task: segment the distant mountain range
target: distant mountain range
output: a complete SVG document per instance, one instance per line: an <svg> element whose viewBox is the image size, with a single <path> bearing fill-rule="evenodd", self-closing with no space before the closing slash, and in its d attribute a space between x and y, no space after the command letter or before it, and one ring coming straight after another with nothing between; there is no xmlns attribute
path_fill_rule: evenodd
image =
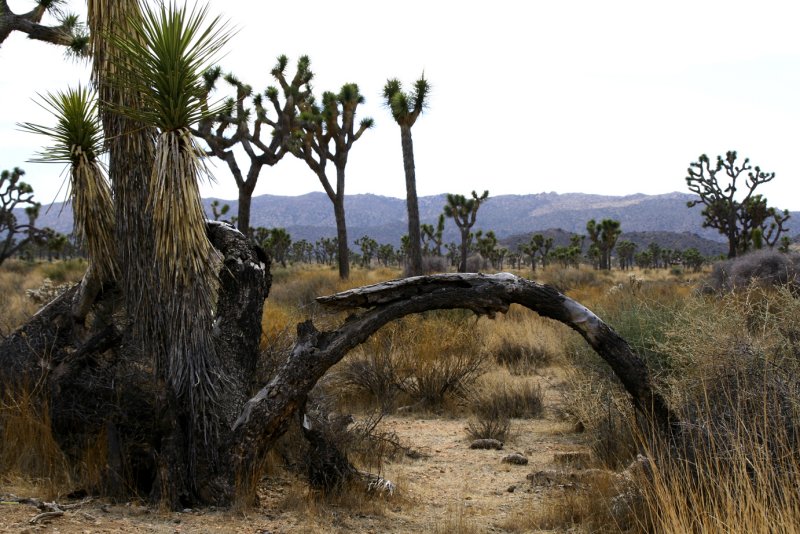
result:
<svg viewBox="0 0 800 534"><path fill-rule="evenodd" d="M545 193L525 195L502 195L490 198L480 209L474 229L493 230L500 239L528 235L550 229L561 229L566 232L585 233L586 222L593 218L597 220L608 218L620 220L625 239L645 242L640 247L654 240L665 247L679 249L695 246L701 249L715 248L704 241L722 243L722 238L714 229L703 229L700 207L687 208L686 202L697 197L684 193L676 192L658 195L607 196L576 193ZM251 212L251 226L285 227L294 240L304 239L313 242L322 237L333 237L336 233L332 205L324 193L316 192L293 197L287 196L263 195L253 198ZM349 195L345 203L349 237L351 242L366 234L382 243L399 244L401 236L407 232L406 201L402 199L369 194ZM59 203L47 208L43 207L38 223L64 233L70 232L72 227L71 210ZM435 224L445 204L445 195L419 197L420 218L423 223ZM445 229L445 241L456 241L458 234L453 222L448 219ZM794 213L788 224L790 237L800 233L800 217ZM229 215L237 212L237 201L219 200L230 205ZM203 200L207 211L211 213L210 204L213 198Z"/></svg>

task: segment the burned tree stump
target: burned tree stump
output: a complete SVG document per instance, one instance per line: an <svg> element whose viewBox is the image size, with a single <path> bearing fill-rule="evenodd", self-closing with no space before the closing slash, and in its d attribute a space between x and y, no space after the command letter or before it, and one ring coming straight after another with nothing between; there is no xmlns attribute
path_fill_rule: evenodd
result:
<svg viewBox="0 0 800 534"><path fill-rule="evenodd" d="M0 394L14 397L22 389L37 393L51 423L52 434L72 465L79 465L88 447L98 444L108 457L100 460L106 469L100 486L85 489L125 499L132 493L167 502L174 507L202 504L229 504L235 495L236 478L227 452L231 446L231 425L258 385L253 382L259 351L262 309L270 287L269 265L261 260L242 234L224 223L208 222L208 237L223 256L216 319L211 327L222 372L233 385L215 409L222 423L214 443L209 443L199 458L188 457L186 423L176 416L164 385L155 382L152 355L143 354L132 334L119 292L112 286L104 288L82 323L75 322L71 308L77 286L62 294L0 344Z"/></svg>

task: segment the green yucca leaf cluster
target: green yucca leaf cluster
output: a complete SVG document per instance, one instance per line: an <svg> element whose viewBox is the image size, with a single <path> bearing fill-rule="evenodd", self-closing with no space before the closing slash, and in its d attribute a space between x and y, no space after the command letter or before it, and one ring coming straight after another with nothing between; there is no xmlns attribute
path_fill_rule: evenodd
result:
<svg viewBox="0 0 800 534"><path fill-rule="evenodd" d="M133 89L141 95L142 105L128 108L121 106L116 111L131 118L156 127L163 132L186 128L206 116L215 114L217 110L205 108L201 105L207 92L208 79L203 75L232 34L218 16L205 26L208 7L189 9L170 2L154 7L142 3L140 18L131 21L133 34L112 34L108 37L124 55L128 63L121 65L119 72L112 74L112 82L122 87Z"/></svg>
<svg viewBox="0 0 800 534"><path fill-rule="evenodd" d="M114 236L114 212L111 190L99 159L103 145L102 129L97 111L97 101L94 93L85 87L41 95L43 103L39 104L56 118L56 126L47 126L28 123L21 124L22 130L48 136L55 143L40 153L36 161L68 163L70 170L70 196L73 206L75 232L79 241L86 244L90 262L101 280L115 279L118 274Z"/></svg>
<svg viewBox="0 0 800 534"><path fill-rule="evenodd" d="M102 128L97 112L97 101L95 95L90 89L78 85L77 89L39 95L41 99L40 106L57 118L56 126L47 126L30 123L21 124L22 130L47 136L53 140L54 144L38 153L38 157L32 160L36 162L54 162L75 163L83 156L93 163L102 152L103 140Z"/></svg>
<svg viewBox="0 0 800 534"><path fill-rule="evenodd" d="M431 88L429 82L425 79L424 74L414 83L414 89L411 93L407 93L402 90L402 83L396 78L387 80L383 93L384 99L387 106L391 112L394 119L400 124L408 122L412 125L417 117L427 105L427 100Z"/></svg>

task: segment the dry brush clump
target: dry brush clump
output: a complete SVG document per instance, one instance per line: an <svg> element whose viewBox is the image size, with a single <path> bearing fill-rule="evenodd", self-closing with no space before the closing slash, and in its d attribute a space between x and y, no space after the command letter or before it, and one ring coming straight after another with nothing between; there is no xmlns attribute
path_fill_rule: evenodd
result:
<svg viewBox="0 0 800 534"><path fill-rule="evenodd" d="M470 398L476 379L485 371L487 357L483 349L479 330L474 327L476 319L461 311L434 312L405 318L385 327L334 369L334 377L342 387L356 397L361 396L363 401L380 405L387 409L400 405L416 409L439 411L462 404Z"/></svg>
<svg viewBox="0 0 800 534"><path fill-rule="evenodd" d="M0 442L0 475L4 476L15 475L38 481L40 486L51 496L56 495L68 487L73 474L67 459L52 435L47 406L37 402L33 386L21 388L13 393L7 389L0 403L0 434L3 438Z"/></svg>
<svg viewBox="0 0 800 534"><path fill-rule="evenodd" d="M724 292L743 289L750 285L755 285L761 287L771 287L788 286L797 291L800 280L800 254L794 253L782 253L772 249L764 249L755 251L729 260L718 262L714 265L711 273L703 289L708 292Z"/></svg>
<svg viewBox="0 0 800 534"><path fill-rule="evenodd" d="M794 532L800 521L800 505L796 494L800 479L800 329L797 324L800 306L790 287L750 283L718 296L693 293L679 282L659 281L644 285L636 292L624 290L598 296L594 306L648 362L662 391L670 398L682 421L679 431L666 441L633 415L628 402L600 364L578 344L570 346L570 360L577 366L566 394L568 413L585 427L595 456L608 467L619 467L639 451L646 452L654 469L637 479L641 502L636 529L643 532Z"/></svg>
<svg viewBox="0 0 800 534"><path fill-rule="evenodd" d="M642 485L653 524L672 531L721 532L794 532L800 522L800 505L796 494L800 479L800 331L796 321L800 304L788 288L774 289L751 287L740 292L692 301L670 330L664 344L676 361L670 382L676 404L681 407L684 426L672 443L655 442L650 449L655 475Z"/></svg>
<svg viewBox="0 0 800 534"><path fill-rule="evenodd" d="M571 334L569 329L557 322L543 317L521 306L512 305L508 312L492 321L481 321L483 339L487 350L496 363L506 368L514 375L527 375L535 373L547 367L561 363L564 344Z"/></svg>

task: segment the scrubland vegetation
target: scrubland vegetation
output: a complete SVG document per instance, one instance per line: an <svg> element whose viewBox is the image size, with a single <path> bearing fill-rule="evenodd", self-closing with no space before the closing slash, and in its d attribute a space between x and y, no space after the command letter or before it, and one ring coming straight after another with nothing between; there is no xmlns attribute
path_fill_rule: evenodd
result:
<svg viewBox="0 0 800 534"><path fill-rule="evenodd" d="M720 266L714 274L661 270L613 272L551 266L536 273L539 281L553 284L594 311L618 331L647 362L682 421L672 437L659 436L636 413L612 374L581 338L563 326L516 307L494 320L479 319L464 311L429 312L390 324L334 367L318 385L310 401L329 423L326 431L359 468L394 479L396 492L372 497L355 488L324 496L309 491L303 481L305 444L297 429L289 432L272 453L260 484L261 506L246 509L246 514L267 513L275 522L312 532L367 528L361 517L392 531L485 532L489 527L506 532L795 532L800 522L800 500L797 493L800 402L800 327L795 319L800 312L793 275L774 276L791 263L763 254ZM561 462L556 456L516 469L518 499L510 506L498 501L504 512L482 513L442 495L427 495L411 480L413 468L445 453L420 446L421 434L402 433L402 426L419 420L436 420L443 429L453 421L461 427L460 435L452 438L464 455L481 453L467 450L472 439L491 438L506 442L508 452L520 447L532 431L528 421L541 421L541 440L571 444L573 451L589 451L588 460ZM41 497L56 497L90 485L103 451L79 466L67 465L49 434L46 412L24 398L3 399L0 423L5 436L0 452L3 485L22 484ZM273 287L264 312L261 372L266 380L294 342L296 323L311 316L318 325L334 324L342 318L320 312L314 297L399 276L393 269L355 270L345 282L329 267L295 266L274 269ZM32 264L10 261L0 271L0 291L6 296L0 319L3 337L22 323L39 307L25 291L80 279L84 266L79 262ZM470 485L470 480L451 480L451 485ZM524 452L533 459L537 452L533 446ZM736 285L719 281L736 276Z"/></svg>

